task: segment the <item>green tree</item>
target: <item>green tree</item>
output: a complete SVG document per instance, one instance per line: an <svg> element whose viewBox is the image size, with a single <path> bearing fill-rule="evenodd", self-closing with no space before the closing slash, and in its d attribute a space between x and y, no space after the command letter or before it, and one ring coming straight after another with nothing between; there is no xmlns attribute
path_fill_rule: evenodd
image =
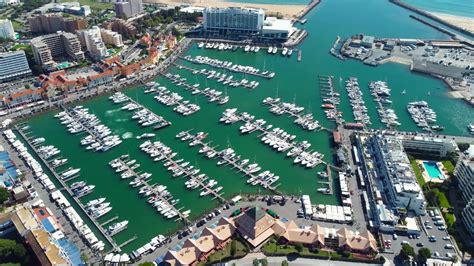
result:
<svg viewBox="0 0 474 266"><path fill-rule="evenodd" d="M252 263L253 265L254 266L259 266L260 263L258 259L256 258L255 258Z"/></svg>
<svg viewBox="0 0 474 266"><path fill-rule="evenodd" d="M297 243L295 246L295 247L298 252L302 252L303 251L303 247L302 243Z"/></svg>
<svg viewBox="0 0 474 266"><path fill-rule="evenodd" d="M430 249L423 247L418 250L418 258L420 262L426 262L428 258L431 258L431 253Z"/></svg>
<svg viewBox="0 0 474 266"><path fill-rule="evenodd" d="M0 205L4 204L9 198L10 196L10 194L6 188L2 187L0 187Z"/></svg>
<svg viewBox="0 0 474 266"><path fill-rule="evenodd" d="M19 263L23 261L25 257L26 253L26 249L20 244L15 242L15 241L7 239L0 239L0 261L5 262L10 262Z"/></svg>
<svg viewBox="0 0 474 266"><path fill-rule="evenodd" d="M288 266L289 264L287 260L283 260L285 261L282 261L281 266Z"/></svg>
<svg viewBox="0 0 474 266"><path fill-rule="evenodd" d="M407 244L403 244L405 245L402 245L402 249L400 251L399 255L402 260L408 260L410 256L413 257L415 256L415 253L414 248Z"/></svg>
<svg viewBox="0 0 474 266"><path fill-rule="evenodd" d="M231 242L230 250L231 256L235 256L235 255L237 251L236 242L234 241Z"/></svg>
<svg viewBox="0 0 474 266"><path fill-rule="evenodd" d="M471 144L465 143L460 143L459 142L458 147L461 152L464 152L469 149L470 145Z"/></svg>
<svg viewBox="0 0 474 266"><path fill-rule="evenodd" d="M151 262L144 262L137 265L141 266L151 266L155 265Z"/></svg>
<svg viewBox="0 0 474 266"><path fill-rule="evenodd" d="M266 258L262 258L264 259L260 259L260 262L262 266L268 266L268 262Z"/></svg>
<svg viewBox="0 0 474 266"><path fill-rule="evenodd" d="M88 261L88 257L86 253L81 253L80 258L81 258L83 262L87 263Z"/></svg>

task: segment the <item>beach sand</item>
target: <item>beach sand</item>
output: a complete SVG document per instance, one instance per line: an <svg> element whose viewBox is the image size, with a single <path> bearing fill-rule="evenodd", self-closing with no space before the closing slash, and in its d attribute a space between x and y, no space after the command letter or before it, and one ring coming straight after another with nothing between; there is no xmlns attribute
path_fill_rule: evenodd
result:
<svg viewBox="0 0 474 266"><path fill-rule="evenodd" d="M447 14L430 12L433 15L447 22L452 24L469 31L474 34L474 18L450 15Z"/></svg>
<svg viewBox="0 0 474 266"><path fill-rule="evenodd" d="M213 7L224 8L229 7L256 8L260 8L265 10L267 14L271 13L275 14L278 13L286 18L293 18L307 6L303 5L287 5L265 4L244 3L228 2L220 0L144 0L144 2L151 3L160 3L165 4L169 6L177 6L183 4L190 4L197 7Z"/></svg>

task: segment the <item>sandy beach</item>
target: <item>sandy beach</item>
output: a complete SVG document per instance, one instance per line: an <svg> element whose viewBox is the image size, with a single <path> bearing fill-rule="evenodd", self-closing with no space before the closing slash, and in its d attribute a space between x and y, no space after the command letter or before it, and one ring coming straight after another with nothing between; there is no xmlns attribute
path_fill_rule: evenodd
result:
<svg viewBox="0 0 474 266"><path fill-rule="evenodd" d="M433 15L447 22L474 33L474 18L465 17L450 15L447 14L430 12Z"/></svg>
<svg viewBox="0 0 474 266"><path fill-rule="evenodd" d="M259 8L263 9L268 13L278 13L282 15L287 18L292 18L302 11L306 6L304 5L286 5L264 4L244 3L228 2L220 0L144 0L144 2L153 3L160 3L165 4L169 6L175 6L183 4L190 4L197 7L217 7L221 8L230 7L238 7Z"/></svg>

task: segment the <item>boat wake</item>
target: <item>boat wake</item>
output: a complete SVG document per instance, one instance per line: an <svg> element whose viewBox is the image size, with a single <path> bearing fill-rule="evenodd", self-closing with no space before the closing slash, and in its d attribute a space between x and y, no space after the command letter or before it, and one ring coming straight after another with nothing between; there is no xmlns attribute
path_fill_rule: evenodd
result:
<svg viewBox="0 0 474 266"><path fill-rule="evenodd" d="M106 111L105 114L107 117L113 116L113 115L121 110L119 107L118 109L114 109Z"/></svg>
<svg viewBox="0 0 474 266"><path fill-rule="evenodd" d="M133 133L131 132L125 132L122 136L121 135L122 139L126 139L133 138Z"/></svg>

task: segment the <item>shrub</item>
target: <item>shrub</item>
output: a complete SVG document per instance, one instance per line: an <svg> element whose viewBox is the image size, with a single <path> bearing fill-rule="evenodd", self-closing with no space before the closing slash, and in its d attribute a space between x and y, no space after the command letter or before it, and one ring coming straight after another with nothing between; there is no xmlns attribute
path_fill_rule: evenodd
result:
<svg viewBox="0 0 474 266"><path fill-rule="evenodd" d="M295 249L299 252L301 253L303 251L303 247L302 243L298 243L295 245Z"/></svg>

